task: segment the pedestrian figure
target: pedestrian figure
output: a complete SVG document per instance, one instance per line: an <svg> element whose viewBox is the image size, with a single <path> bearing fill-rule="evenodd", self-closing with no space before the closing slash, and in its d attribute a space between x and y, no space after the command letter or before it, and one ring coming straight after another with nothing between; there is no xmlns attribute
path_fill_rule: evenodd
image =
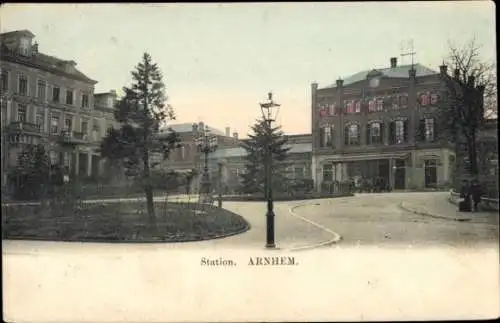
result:
<svg viewBox="0 0 500 323"><path fill-rule="evenodd" d="M459 212L471 212L471 189L470 185L468 181L464 180L461 187L460 192L460 196L463 200L459 202Z"/></svg>
<svg viewBox="0 0 500 323"><path fill-rule="evenodd" d="M471 187L471 194L473 205L473 211L476 212L478 211L478 206L481 201L482 192L482 188L478 181L477 180L473 180Z"/></svg>

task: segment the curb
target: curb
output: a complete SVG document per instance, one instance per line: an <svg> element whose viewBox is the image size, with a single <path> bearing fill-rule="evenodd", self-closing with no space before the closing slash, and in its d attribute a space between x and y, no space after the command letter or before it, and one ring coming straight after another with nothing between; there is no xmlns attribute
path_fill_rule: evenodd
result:
<svg viewBox="0 0 500 323"><path fill-rule="evenodd" d="M319 228L333 235L332 239L320 243L299 247L291 248L287 250L294 251L300 251L318 248L332 245L337 243L341 241L342 237L337 233L317 223L300 216L294 212L295 209L301 207L309 205L304 203L305 204L300 204L289 208L289 214L299 219Z"/></svg>
<svg viewBox="0 0 500 323"><path fill-rule="evenodd" d="M21 241L33 241L54 242L77 243L97 243L120 244L163 244L199 242L220 239L244 233L252 228L248 222L246 226L238 230L228 233L200 239L190 239L168 240L154 240L150 239L140 240L109 240L96 238L96 239L89 238L89 239L72 240L70 239L61 239L57 240L48 238L38 237L2 237L2 240Z"/></svg>
<svg viewBox="0 0 500 323"><path fill-rule="evenodd" d="M428 212L424 212L418 211L412 208L410 208L404 205L404 202L402 202L397 206L401 209L407 212L408 212L420 215L427 216L435 218L443 219L453 221L463 222L472 220L470 219L472 218L455 218L444 216L433 214Z"/></svg>

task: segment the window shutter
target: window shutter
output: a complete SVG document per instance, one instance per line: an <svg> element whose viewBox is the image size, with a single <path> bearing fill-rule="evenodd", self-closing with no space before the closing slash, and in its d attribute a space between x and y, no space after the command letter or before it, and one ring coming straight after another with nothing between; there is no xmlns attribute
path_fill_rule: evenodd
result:
<svg viewBox="0 0 500 323"><path fill-rule="evenodd" d="M347 145L349 145L349 134L348 129L349 129L348 127L350 126L345 126L344 129L344 142L345 140L344 144Z"/></svg>
<svg viewBox="0 0 500 323"><path fill-rule="evenodd" d="M386 123L382 122L380 124L380 143L384 143L385 135L385 124Z"/></svg>
<svg viewBox="0 0 500 323"><path fill-rule="evenodd" d="M366 134L366 140L365 144L367 145L371 144L371 124L367 124L366 129L365 136Z"/></svg>
<svg viewBox="0 0 500 323"><path fill-rule="evenodd" d="M433 127L434 137L434 141L438 141L440 138L439 128L439 124L436 121L436 119L433 119Z"/></svg>
<svg viewBox="0 0 500 323"><path fill-rule="evenodd" d="M392 120L389 124L389 140L392 145L395 141L395 122L393 121Z"/></svg>
<svg viewBox="0 0 500 323"><path fill-rule="evenodd" d="M403 132L404 138L404 142L408 142L408 120L405 120L403 124L403 128L404 134Z"/></svg>
<svg viewBox="0 0 500 323"><path fill-rule="evenodd" d="M335 142L336 138L335 133L335 128L332 124L331 129L331 147L334 148L335 148Z"/></svg>
<svg viewBox="0 0 500 323"><path fill-rule="evenodd" d="M357 125L357 145L359 145L362 143L360 142L361 136L361 126L359 125Z"/></svg>
<svg viewBox="0 0 500 323"><path fill-rule="evenodd" d="M420 141L425 141L425 119L423 118L422 117L419 121L419 123L417 131L417 140Z"/></svg>
<svg viewBox="0 0 500 323"><path fill-rule="evenodd" d="M319 146L322 147L323 147L325 132L323 127L320 127L320 134L319 139L320 141Z"/></svg>

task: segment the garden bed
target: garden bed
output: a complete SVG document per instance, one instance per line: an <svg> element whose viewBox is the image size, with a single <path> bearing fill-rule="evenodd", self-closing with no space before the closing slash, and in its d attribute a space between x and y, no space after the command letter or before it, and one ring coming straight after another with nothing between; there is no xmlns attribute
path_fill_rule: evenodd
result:
<svg viewBox="0 0 500 323"><path fill-rule="evenodd" d="M148 224L148 219L144 202L127 202L116 204L80 204L68 206L64 205L6 206L2 206L3 239L45 240L58 241L103 242L135 242L139 243L154 242L178 242L197 241L224 237L244 232L249 229L249 224L240 216L229 211L206 205L202 206L194 203L155 203L157 222L156 229Z"/></svg>

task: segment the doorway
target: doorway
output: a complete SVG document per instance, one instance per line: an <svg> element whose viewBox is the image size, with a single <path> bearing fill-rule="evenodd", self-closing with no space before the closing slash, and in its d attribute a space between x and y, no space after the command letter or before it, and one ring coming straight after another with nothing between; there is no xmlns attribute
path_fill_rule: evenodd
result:
<svg viewBox="0 0 500 323"><path fill-rule="evenodd" d="M394 189L396 190L400 190L405 189L405 172L406 168L405 161L396 159L395 162L394 183Z"/></svg>
<svg viewBox="0 0 500 323"><path fill-rule="evenodd" d="M424 166L425 178L424 177L425 183L424 181L425 188L436 188L437 184L437 162L434 158L429 160L425 160L424 162Z"/></svg>

